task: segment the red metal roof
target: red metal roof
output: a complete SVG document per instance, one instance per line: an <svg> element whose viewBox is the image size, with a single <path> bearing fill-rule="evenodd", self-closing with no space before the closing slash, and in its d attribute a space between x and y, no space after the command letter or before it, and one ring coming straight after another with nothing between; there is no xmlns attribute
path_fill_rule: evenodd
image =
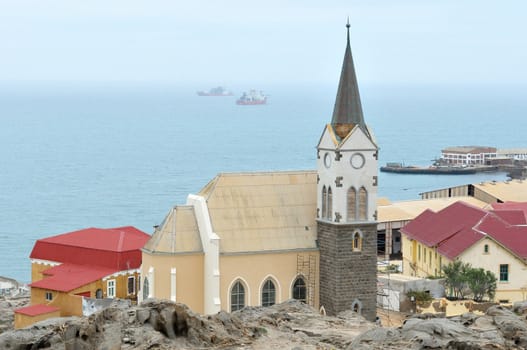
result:
<svg viewBox="0 0 527 350"><path fill-rule="evenodd" d="M527 228L524 215L518 210L512 210L508 207L498 211L486 211L461 201L453 204L436 213L430 210L424 212L400 230L410 238L414 239L430 247L437 247L438 252L450 259L454 259L486 235L490 237L522 259L527 259Z"/></svg>
<svg viewBox="0 0 527 350"><path fill-rule="evenodd" d="M519 211L523 212L524 217L524 221L523 224L527 223L527 202L518 202L508 201L504 203L494 203L493 202L492 207L496 212L503 211ZM508 221L512 224L513 222ZM523 223L519 223L517 224L521 224Z"/></svg>
<svg viewBox="0 0 527 350"><path fill-rule="evenodd" d="M59 308L52 306L40 304L35 304L37 305L33 305L17 309L14 310L15 313L24 314L24 315L33 316L54 312L60 310Z"/></svg>
<svg viewBox="0 0 527 350"><path fill-rule="evenodd" d="M430 247L436 246L441 242L451 237L462 230L467 227L472 227L488 213L484 210L461 201L458 201L436 213L430 210L425 211L401 229L402 232L411 238L419 241Z"/></svg>
<svg viewBox="0 0 527 350"><path fill-rule="evenodd" d="M84 264L102 266L112 269L123 270L139 268L141 261L141 249L149 239L149 235L131 226L110 229L90 228L37 240L29 258L65 263L68 263L80 265Z"/></svg>
<svg viewBox="0 0 527 350"><path fill-rule="evenodd" d="M43 271L43 274L50 276L29 285L32 287L57 291L68 292L83 286L119 271L119 270L95 266L69 264L65 263Z"/></svg>
<svg viewBox="0 0 527 350"><path fill-rule="evenodd" d="M523 225L511 225L499 218L491 216L488 216L478 225L477 229L482 231L506 248L522 259L527 259L527 226Z"/></svg>

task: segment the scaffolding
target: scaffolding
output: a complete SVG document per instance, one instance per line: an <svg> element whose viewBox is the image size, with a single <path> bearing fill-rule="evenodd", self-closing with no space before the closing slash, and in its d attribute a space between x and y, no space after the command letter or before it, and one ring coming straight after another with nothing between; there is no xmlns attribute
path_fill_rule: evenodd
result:
<svg viewBox="0 0 527 350"><path fill-rule="evenodd" d="M308 254L298 253L297 256L297 274L303 276L306 280L306 303L311 306L315 307L316 282L317 274L317 254Z"/></svg>

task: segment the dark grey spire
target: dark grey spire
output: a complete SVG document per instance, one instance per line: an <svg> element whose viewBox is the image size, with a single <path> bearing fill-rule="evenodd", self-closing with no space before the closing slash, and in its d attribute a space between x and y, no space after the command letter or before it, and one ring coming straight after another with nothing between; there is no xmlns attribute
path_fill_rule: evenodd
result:
<svg viewBox="0 0 527 350"><path fill-rule="evenodd" d="M345 138L355 125L359 125L365 133L369 136L364 120L363 115L359 92L350 45L350 26L348 17L347 28L347 42L338 90L331 123L335 131L340 138Z"/></svg>

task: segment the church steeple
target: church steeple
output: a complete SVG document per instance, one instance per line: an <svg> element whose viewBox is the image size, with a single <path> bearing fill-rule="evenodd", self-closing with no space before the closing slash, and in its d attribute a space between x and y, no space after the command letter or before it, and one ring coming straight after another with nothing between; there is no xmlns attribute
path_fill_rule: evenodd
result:
<svg viewBox="0 0 527 350"><path fill-rule="evenodd" d="M341 139L345 138L356 124L369 136L368 130L364 121L358 86L351 50L350 41L350 26L348 17L347 25L347 42L336 99L331 124L336 133Z"/></svg>

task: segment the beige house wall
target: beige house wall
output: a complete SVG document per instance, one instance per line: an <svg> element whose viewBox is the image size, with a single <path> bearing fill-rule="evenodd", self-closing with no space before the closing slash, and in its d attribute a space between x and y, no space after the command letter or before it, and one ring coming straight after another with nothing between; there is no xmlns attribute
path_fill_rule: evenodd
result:
<svg viewBox="0 0 527 350"><path fill-rule="evenodd" d="M17 329L23 328L31 325L34 323L51 318L61 317L59 309L58 311L53 311L48 313L36 315L37 316L31 316L18 313L14 313L14 328Z"/></svg>
<svg viewBox="0 0 527 350"><path fill-rule="evenodd" d="M475 244L460 255L459 259L470 264L474 267L481 268L493 272L498 280L497 283L497 289L495 299L497 301L501 300L510 302L521 301L527 299L527 265L500 245L490 238L486 237ZM508 281L499 281L500 277L500 264L508 265L509 275ZM485 253L485 245L488 245L488 253Z"/></svg>
<svg viewBox="0 0 527 350"><path fill-rule="evenodd" d="M153 268L154 280L152 286L152 281L149 281L149 287L155 298L171 300L172 269L176 268L176 301L183 303L190 307L194 311L200 313L204 313L204 278L203 274L204 268L204 257L203 253L195 254L150 254L143 252L142 257L142 265L141 269L142 279L141 284L143 284L144 278L148 278L150 269ZM142 293L143 287L142 285L139 293Z"/></svg>
<svg viewBox="0 0 527 350"><path fill-rule="evenodd" d="M31 282L33 283L43 279L45 276L41 273L44 271L54 266L52 265L33 262L31 265Z"/></svg>
<svg viewBox="0 0 527 350"><path fill-rule="evenodd" d="M220 255L220 279L221 301L221 310L230 311L230 291L235 282L240 280L245 287L246 297L245 302L247 306L261 306L261 292L263 284L267 279L271 278L275 284L276 288L276 302L279 303L292 298L292 286L297 276L303 275L305 279L308 294L313 292L313 306L319 308L319 291L318 287L319 283L319 251L305 251L303 252L293 252L256 254ZM310 255L312 260L311 271L309 271L308 264L304 264L303 267L298 268L299 255L303 256L300 261L309 261ZM310 288L309 276L315 280L313 284L314 288Z"/></svg>

